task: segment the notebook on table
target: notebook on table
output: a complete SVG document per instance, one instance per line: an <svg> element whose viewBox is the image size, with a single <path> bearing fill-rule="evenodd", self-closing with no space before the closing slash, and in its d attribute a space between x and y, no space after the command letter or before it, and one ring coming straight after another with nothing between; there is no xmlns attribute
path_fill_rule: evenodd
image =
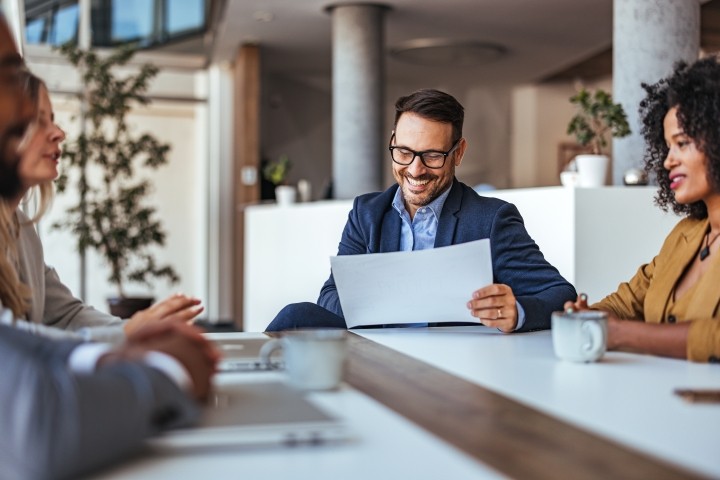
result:
<svg viewBox="0 0 720 480"><path fill-rule="evenodd" d="M223 356L217 367L220 372L258 371L269 370L284 369L281 353L279 350L274 353L269 364L261 362L260 357L260 351L263 345L271 339L265 336L252 337L248 338L247 334L218 333L208 333L204 336L214 343Z"/></svg>
<svg viewBox="0 0 720 480"><path fill-rule="evenodd" d="M214 394L203 413L200 423L195 427L171 431L149 441L153 447L173 449L195 447L230 446L262 446L266 445L291 446L306 444L315 445L349 439L348 429L343 420L328 414L307 400L302 392L294 389L280 382L250 383L223 387Z"/></svg>

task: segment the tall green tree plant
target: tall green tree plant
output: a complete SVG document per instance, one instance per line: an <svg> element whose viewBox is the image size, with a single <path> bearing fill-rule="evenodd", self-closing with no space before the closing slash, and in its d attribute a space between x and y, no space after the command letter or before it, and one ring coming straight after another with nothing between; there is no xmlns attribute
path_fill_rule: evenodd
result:
<svg viewBox="0 0 720 480"><path fill-rule="evenodd" d="M156 214L156 209L146 202L151 190L151 182L136 175L140 167L155 169L167 164L170 145L161 142L149 133L134 135L127 123L127 116L133 106L150 104L146 95L150 82L158 73L157 67L147 64L140 67L137 73L120 77L115 70L127 64L135 54L131 48L124 48L106 56L68 44L59 50L81 73L87 107L84 119L85 127L77 138L68 141L64 148L62 173L57 181L58 192L64 192L72 186L78 193L78 201L68 209L66 218L53 226L71 230L77 237L77 247L82 256L87 249L96 249L108 263L110 270L108 281L116 286L120 297L126 297L124 287L127 282L138 282L151 287L151 278L163 278L174 284L180 280L172 266L157 264L151 250L152 246L163 246L167 236Z"/></svg>

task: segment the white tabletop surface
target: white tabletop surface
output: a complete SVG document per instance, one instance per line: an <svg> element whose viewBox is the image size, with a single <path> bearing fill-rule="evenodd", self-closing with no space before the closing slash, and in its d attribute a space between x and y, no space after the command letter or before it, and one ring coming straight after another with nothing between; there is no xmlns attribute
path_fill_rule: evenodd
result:
<svg viewBox="0 0 720 480"><path fill-rule="evenodd" d="M361 479L365 480L402 478L425 479L451 478L456 479L489 479L504 478L500 474L423 430L371 398L347 386L335 392L312 393L309 398L330 413L346 419L354 438L347 443L315 446L250 448L246 447L188 450L176 455L165 453L144 454L137 458L100 472L95 479L205 479L209 480L236 479ZM282 378L281 372L259 373L222 373L215 378L218 389L225 385L235 385L245 382L261 382ZM220 334L235 337L239 334ZM258 334L240 334L250 336Z"/></svg>
<svg viewBox="0 0 720 480"><path fill-rule="evenodd" d="M574 425L651 455L713 477L720 477L720 404L690 404L673 394L674 388L720 388L720 365L706 364L618 352L608 352L599 363L575 364L557 360L553 353L550 331L508 335L483 327L447 327L449 328L359 330L355 333L435 366Z"/></svg>

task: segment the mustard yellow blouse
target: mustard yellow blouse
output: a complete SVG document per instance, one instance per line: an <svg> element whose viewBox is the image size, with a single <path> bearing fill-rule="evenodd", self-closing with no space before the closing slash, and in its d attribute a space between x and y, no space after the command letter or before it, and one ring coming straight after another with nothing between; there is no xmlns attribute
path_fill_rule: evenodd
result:
<svg viewBox="0 0 720 480"><path fill-rule="evenodd" d="M720 362L720 252L716 253L705 260L711 262L710 269L676 303L673 299L673 292L678 281L687 267L695 258L702 245L708 226L708 220L697 220L688 218L679 222L666 239L659 253L651 262L640 267L634 277L628 282L620 284L617 291L590 307L610 311L620 318L641 320L654 323L669 323L691 321L687 349L687 359L699 362Z"/></svg>

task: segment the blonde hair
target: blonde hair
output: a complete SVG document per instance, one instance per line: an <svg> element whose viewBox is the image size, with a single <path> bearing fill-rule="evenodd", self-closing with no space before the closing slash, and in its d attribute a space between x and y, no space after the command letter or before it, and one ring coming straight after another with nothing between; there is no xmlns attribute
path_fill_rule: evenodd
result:
<svg viewBox="0 0 720 480"><path fill-rule="evenodd" d="M20 280L18 273L18 254L17 245L21 226L14 209L6 198L0 198L0 301L4 308L9 308L13 313L15 318L22 318L26 316L30 307L30 301L32 293L29 287ZM42 183L26 194L24 201L26 201L37 193L39 199L35 212L31 217L30 222L36 223L44 214L52 202L54 194L53 181ZM21 82L23 93L29 96L36 107L39 103L41 88L46 88L44 82L27 70L22 70L21 75ZM26 135L33 135L33 128L28 128Z"/></svg>
<svg viewBox="0 0 720 480"><path fill-rule="evenodd" d="M28 191L22 201L22 204L32 207L33 202L30 201L37 196L38 200L34 207L34 213L28 215L30 218L30 223L37 223L49 209L53 201L55 192L53 181L48 181L40 184Z"/></svg>
<svg viewBox="0 0 720 480"><path fill-rule="evenodd" d="M29 310L31 294L30 288L21 281L18 275L16 265L18 260L17 243L19 232L19 223L15 212L6 199L0 199L0 243L3 247L0 256L0 300L4 308L9 308L13 313L15 318L25 317Z"/></svg>

